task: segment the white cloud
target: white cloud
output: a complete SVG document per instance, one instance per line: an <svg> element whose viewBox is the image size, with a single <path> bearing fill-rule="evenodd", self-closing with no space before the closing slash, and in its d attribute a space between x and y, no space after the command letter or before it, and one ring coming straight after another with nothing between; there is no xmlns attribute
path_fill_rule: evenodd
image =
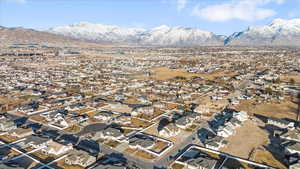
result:
<svg viewBox="0 0 300 169"><path fill-rule="evenodd" d="M180 11L185 8L188 0L177 0L177 10Z"/></svg>
<svg viewBox="0 0 300 169"><path fill-rule="evenodd" d="M281 0L232 0L230 1L222 4L207 6L203 8L200 8L200 5L196 6L192 12L193 15L196 16L200 17L200 18L212 21L226 21L234 19L242 20L247 21L251 21L264 19L275 15L276 13L273 9L264 8L265 5L271 3L271 2L282 3L285 1Z"/></svg>
<svg viewBox="0 0 300 169"><path fill-rule="evenodd" d="M0 2L9 2L21 4L24 4L28 1L24 0L0 0Z"/></svg>

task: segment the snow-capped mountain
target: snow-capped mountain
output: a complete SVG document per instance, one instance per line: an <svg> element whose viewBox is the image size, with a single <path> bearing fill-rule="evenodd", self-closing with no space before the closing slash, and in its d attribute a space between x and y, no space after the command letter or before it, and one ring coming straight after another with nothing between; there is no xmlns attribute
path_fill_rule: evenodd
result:
<svg viewBox="0 0 300 169"><path fill-rule="evenodd" d="M179 46L200 45L223 45L224 37L222 36L218 36L210 32L203 31L198 29L194 29L181 27L170 27L163 25L149 30L132 28L123 28L116 26L111 26L99 24L95 24L87 22L79 22L71 25L58 27L50 29L49 32L63 35L78 39L95 41L98 42L128 43L148 45L175 45Z"/></svg>
<svg viewBox="0 0 300 169"><path fill-rule="evenodd" d="M284 19L276 19L268 25L263 26L251 27L244 31L234 33L228 37L197 29L181 27L170 27L163 25L149 30L132 28L123 28L116 26L111 26L86 22L81 22L65 26L58 27L50 29L48 32L67 36L78 39L99 42L125 43L145 45L153 45L170 46L174 45L179 46L207 46L216 45L245 46L300 46L300 19L282 20Z"/></svg>
<svg viewBox="0 0 300 169"><path fill-rule="evenodd" d="M49 32L63 35L78 39L95 41L98 42L134 42L138 41L140 39L137 39L139 34L143 33L146 30L142 29L125 29L115 26L111 26L99 24L95 24L87 22L78 22L80 23L75 23L67 26L63 26L50 29L50 31Z"/></svg>
<svg viewBox="0 0 300 169"><path fill-rule="evenodd" d="M230 36L226 39L225 40L225 44L234 46L238 45L245 46L299 46L300 44L300 19L282 20L284 19L275 19L271 24L263 26L257 27L249 27L247 30L240 32L235 33Z"/></svg>

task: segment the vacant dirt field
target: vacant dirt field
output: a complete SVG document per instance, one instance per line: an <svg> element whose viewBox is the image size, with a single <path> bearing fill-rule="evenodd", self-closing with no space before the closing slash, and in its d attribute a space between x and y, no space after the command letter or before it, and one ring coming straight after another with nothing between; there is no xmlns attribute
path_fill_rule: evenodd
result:
<svg viewBox="0 0 300 169"><path fill-rule="evenodd" d="M294 79L296 83L297 82L300 83L300 74L296 75L285 75L279 78L283 81L289 82L291 80L289 79Z"/></svg>
<svg viewBox="0 0 300 169"><path fill-rule="evenodd" d="M283 169L287 169L286 167L276 160L272 154L266 150L258 149L257 149L255 153L255 156L253 160L260 163L264 164L264 163L277 168Z"/></svg>
<svg viewBox="0 0 300 169"><path fill-rule="evenodd" d="M260 128L259 127L255 122L248 120L247 119L242 126L236 129L236 134L225 139L229 142L227 146L227 147L221 149L221 151L237 156L244 158L248 158L250 153L252 149L257 147L261 145L264 145L268 143L268 133Z"/></svg>
<svg viewBox="0 0 300 169"><path fill-rule="evenodd" d="M237 108L238 110L242 110L247 111L250 115L257 114L259 114L268 117L285 118L294 119L296 118L297 104L293 103L289 101L285 101L278 104L272 103L265 103L258 105L252 105L252 101L247 100L243 100L239 106Z"/></svg>
<svg viewBox="0 0 300 169"><path fill-rule="evenodd" d="M155 72L151 77L157 80L166 80L174 78L177 76L181 76L183 77L190 78L194 76L200 76L197 74L193 73L189 73L187 72L183 69L170 69L166 67L162 67L160 68L155 68L154 71Z"/></svg>
<svg viewBox="0 0 300 169"><path fill-rule="evenodd" d="M215 77L220 76L232 76L235 74L231 74L222 72L217 72L208 74L190 73L187 72L183 69L170 69L166 67L161 67L159 68L154 68L154 74L151 75L151 77L157 80L166 80L174 78L177 76L185 77L186 78L197 77L201 77L206 78L210 80L213 80Z"/></svg>

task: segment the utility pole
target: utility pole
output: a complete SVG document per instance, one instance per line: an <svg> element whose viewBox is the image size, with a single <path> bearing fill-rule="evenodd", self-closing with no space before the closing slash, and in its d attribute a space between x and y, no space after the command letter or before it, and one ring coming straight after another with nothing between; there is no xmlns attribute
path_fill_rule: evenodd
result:
<svg viewBox="0 0 300 169"><path fill-rule="evenodd" d="M297 95L298 108L297 115L297 121L299 124L300 112L300 91Z"/></svg>

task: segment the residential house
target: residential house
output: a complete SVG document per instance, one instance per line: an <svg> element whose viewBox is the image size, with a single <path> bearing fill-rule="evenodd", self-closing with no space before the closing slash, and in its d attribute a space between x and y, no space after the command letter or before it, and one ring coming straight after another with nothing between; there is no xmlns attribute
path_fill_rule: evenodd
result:
<svg viewBox="0 0 300 169"><path fill-rule="evenodd" d="M202 115L203 114L209 114L210 112L210 110L208 106L204 105L198 105L194 110L194 112L198 113Z"/></svg>
<svg viewBox="0 0 300 169"><path fill-rule="evenodd" d="M41 137L30 135L32 136L27 136L25 140L17 144L19 145L19 146L24 148L29 147L31 147L37 149L43 148L47 146L47 142L50 140L47 138Z"/></svg>
<svg viewBox="0 0 300 169"><path fill-rule="evenodd" d="M106 121L110 121L108 120L112 119L113 115L113 113L109 111L103 111L96 113L94 116L94 118L99 120Z"/></svg>
<svg viewBox="0 0 300 169"><path fill-rule="evenodd" d="M85 168L86 167L87 167L96 162L96 157L90 155L86 152L81 150L72 150L72 151L68 153L70 154L65 158L65 163L69 165L78 165Z"/></svg>
<svg viewBox="0 0 300 169"><path fill-rule="evenodd" d="M133 149L140 149L145 150L153 148L155 144L155 140L152 138L146 135L143 135L139 134L141 135L136 135L130 138L129 139L129 147Z"/></svg>
<svg viewBox="0 0 300 169"><path fill-rule="evenodd" d="M51 154L57 156L59 156L68 152L68 151L73 149L73 148L72 144L61 144L52 140L50 140L46 142L46 147L42 149L42 152L45 154Z"/></svg>
<svg viewBox="0 0 300 169"><path fill-rule="evenodd" d="M217 136L210 138L206 140L205 139L204 145L205 143L205 147L215 150L219 150L221 148L226 146L227 144L227 142L223 139L225 138L220 136Z"/></svg>
<svg viewBox="0 0 300 169"><path fill-rule="evenodd" d="M148 115L150 116L153 115L154 111L154 108L151 106L146 106L144 107L139 107L134 110L131 114L133 116L137 116L141 114Z"/></svg>
<svg viewBox="0 0 300 169"><path fill-rule="evenodd" d="M247 120L249 118L247 112L243 111L241 111L233 113L233 117L242 122Z"/></svg>
<svg viewBox="0 0 300 169"><path fill-rule="evenodd" d="M218 161L218 160L213 158L208 155L203 153L197 149L196 148L192 148L185 152L176 162L177 162L185 166L184 168L191 169L214 169Z"/></svg>
<svg viewBox="0 0 300 169"><path fill-rule="evenodd" d="M101 138L105 139L114 140L119 140L124 137L123 131L120 129L112 127L107 127L107 128L103 130L99 133L101 133Z"/></svg>
<svg viewBox="0 0 300 169"><path fill-rule="evenodd" d="M173 123L170 123L161 128L158 132L160 136L167 137L172 137L178 135L180 131L178 127Z"/></svg>
<svg viewBox="0 0 300 169"><path fill-rule="evenodd" d="M190 118L186 116L182 116L184 117L180 117L180 118L175 120L175 125L180 128L182 129L186 129L187 128L193 124L193 120Z"/></svg>
<svg viewBox="0 0 300 169"><path fill-rule="evenodd" d="M217 131L217 135L222 137L226 137L225 138L235 134L235 131L232 127L228 125L229 126L220 126Z"/></svg>
<svg viewBox="0 0 300 169"><path fill-rule="evenodd" d="M17 127L15 123L16 122L10 121L1 121L0 124L0 131L10 131L16 129Z"/></svg>
<svg viewBox="0 0 300 169"><path fill-rule="evenodd" d="M32 129L30 128L25 128L27 129L23 128L18 128L14 130L11 130L9 133L9 134L14 137L22 138L32 135L34 133Z"/></svg>
<svg viewBox="0 0 300 169"><path fill-rule="evenodd" d="M294 122L289 122L289 121L276 118L269 118L267 121L267 123L281 128L294 129Z"/></svg>

